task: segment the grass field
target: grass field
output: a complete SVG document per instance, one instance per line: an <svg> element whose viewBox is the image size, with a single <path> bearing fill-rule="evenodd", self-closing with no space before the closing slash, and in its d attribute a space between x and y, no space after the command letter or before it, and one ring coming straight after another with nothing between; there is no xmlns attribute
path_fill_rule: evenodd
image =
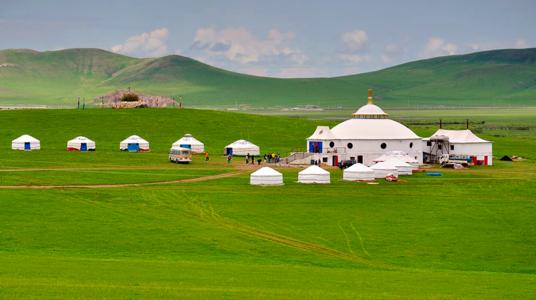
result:
<svg viewBox="0 0 536 300"><path fill-rule="evenodd" d="M237 158L228 166L221 154L225 145L239 138L247 138L261 146L261 152L275 151L285 154L305 147L305 140L319 124L332 125L337 122L326 120L309 120L308 116L280 117L191 110L56 110L0 111L0 298L50 298L103 299L183 298L382 299L465 299L486 298L528 299L536 297L536 159L535 110L484 110L471 112L474 129L482 137L494 141L495 166L442 171L444 176L437 178L416 174L395 183L381 182L377 185L341 181L340 170L332 170L332 185L301 185L296 182L299 169L283 168L286 185L277 187L255 187L248 185L250 170ZM187 132L202 140L211 154L210 163L198 156L190 166L167 163L167 151L171 143ZM465 121L464 111L394 111L390 114L425 137L437 128L430 122L440 117L447 122ZM118 150L120 140L135 133L149 140L152 150L148 153L123 153ZM42 151L22 152L10 150L10 140L26 132L42 140ZM65 152L66 141L77 135L85 135L97 141L97 151L93 153ZM524 156L526 161L502 162L496 158L506 154ZM122 186L112 184L139 184Z"/></svg>

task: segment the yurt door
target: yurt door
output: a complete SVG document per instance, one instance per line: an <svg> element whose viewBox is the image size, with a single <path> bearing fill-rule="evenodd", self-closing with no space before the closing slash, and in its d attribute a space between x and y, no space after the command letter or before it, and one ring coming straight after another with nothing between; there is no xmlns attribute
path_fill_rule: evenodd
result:
<svg viewBox="0 0 536 300"><path fill-rule="evenodd" d="M24 145L24 150L31 150L30 142L25 142Z"/></svg>
<svg viewBox="0 0 536 300"><path fill-rule="evenodd" d="M139 144L137 143L129 143L128 146L128 151L131 152L138 152L139 150Z"/></svg>
<svg viewBox="0 0 536 300"><path fill-rule="evenodd" d="M80 151L87 151L87 143L81 143Z"/></svg>
<svg viewBox="0 0 536 300"><path fill-rule="evenodd" d="M231 147L227 147L229 148L226 148L226 155L232 155L233 153L233 149Z"/></svg>
<svg viewBox="0 0 536 300"><path fill-rule="evenodd" d="M363 162L363 156L362 155L358 155L357 160L357 162L362 164Z"/></svg>
<svg viewBox="0 0 536 300"><path fill-rule="evenodd" d="M338 166L338 156L333 156L332 159L332 166Z"/></svg>

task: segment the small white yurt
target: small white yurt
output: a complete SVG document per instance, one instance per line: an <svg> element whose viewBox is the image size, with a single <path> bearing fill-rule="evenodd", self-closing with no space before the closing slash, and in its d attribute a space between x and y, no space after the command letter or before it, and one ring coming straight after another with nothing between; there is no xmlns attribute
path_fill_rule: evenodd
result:
<svg viewBox="0 0 536 300"><path fill-rule="evenodd" d="M375 174L374 170L360 163L356 163L343 171L343 180L348 181L373 181L375 178Z"/></svg>
<svg viewBox="0 0 536 300"><path fill-rule="evenodd" d="M124 151L135 152L143 152L148 151L150 150L149 143L149 142L142 138L136 135L133 135L120 142L120 150Z"/></svg>
<svg viewBox="0 0 536 300"><path fill-rule="evenodd" d="M388 161L383 161L385 162L380 162L369 167L374 171L374 177L377 178L384 178L390 175L398 176L398 171L396 167L392 162Z"/></svg>
<svg viewBox="0 0 536 300"><path fill-rule="evenodd" d="M259 169L250 175L250 185L283 185L283 175L279 172L269 167L264 167Z"/></svg>
<svg viewBox="0 0 536 300"><path fill-rule="evenodd" d="M313 165L303 170L298 173L298 181L299 183L303 183L310 184L308 183L329 184L330 182L330 173L327 171L315 165Z"/></svg>
<svg viewBox="0 0 536 300"><path fill-rule="evenodd" d="M190 134L185 134L185 135L174 143L173 142L172 147L177 148L177 147L188 148L192 151L191 152L195 154L204 153L205 149L204 148L204 144L195 138Z"/></svg>
<svg viewBox="0 0 536 300"><path fill-rule="evenodd" d="M40 141L37 139L29 135L22 135L12 141L12 149L15 150L26 150L24 151L39 150L40 148Z"/></svg>
<svg viewBox="0 0 536 300"><path fill-rule="evenodd" d="M96 147L96 143L92 140L91 140L86 137L82 136L78 136L73 139L68 141L67 144L67 150L70 151L95 151Z"/></svg>
<svg viewBox="0 0 536 300"><path fill-rule="evenodd" d="M246 156L247 154L252 155L260 155L260 148L256 145L246 140L238 140L230 144L225 147L224 152L225 155Z"/></svg>
<svg viewBox="0 0 536 300"><path fill-rule="evenodd" d="M413 166L397 158L390 158L385 161L391 163L396 167L399 175L412 175L412 172Z"/></svg>

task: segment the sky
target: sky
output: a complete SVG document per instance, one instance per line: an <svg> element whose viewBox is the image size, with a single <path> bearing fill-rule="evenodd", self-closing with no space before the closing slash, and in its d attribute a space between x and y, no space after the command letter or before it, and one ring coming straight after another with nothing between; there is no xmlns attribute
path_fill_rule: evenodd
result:
<svg viewBox="0 0 536 300"><path fill-rule="evenodd" d="M495 49L536 47L536 1L513 0L509 1L356 1L291 1L242 1L238 0L204 1L134 1L94 0L90 1L58 0L41 1L11 0L0 0L0 49L15 48L28 48L41 51L71 48L98 48L135 57L156 57L173 54L184 55L221 68L254 75L278 77L330 77L372 71L420 59Z"/></svg>

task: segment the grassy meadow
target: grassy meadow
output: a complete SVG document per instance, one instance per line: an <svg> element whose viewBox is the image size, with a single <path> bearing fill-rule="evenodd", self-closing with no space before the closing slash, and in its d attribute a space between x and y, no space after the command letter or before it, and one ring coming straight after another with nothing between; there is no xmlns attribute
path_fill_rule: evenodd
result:
<svg viewBox="0 0 536 300"><path fill-rule="evenodd" d="M224 146L237 139L245 138L259 145L262 152L288 152L305 149L305 139L319 125L335 125L334 116L264 116L188 109L130 110L87 109L83 110L46 110L0 111L0 298L143 299L147 298L308 299L475 299L479 298L528 299L536 297L536 158L536 110L475 110L470 113L473 129L482 137L494 141L495 166L459 170L441 170L443 177L427 177L422 172L393 183L379 181L377 185L341 181L341 171L332 168L331 185L303 185L296 183L298 168L279 168L285 174L285 186L255 187L249 185L249 168L237 157L228 165L222 155ZM422 136L430 135L438 127L432 123L439 118L452 123L465 121L466 111L389 111L393 118L403 122ZM186 132L204 142L211 158L207 164L200 155L189 166L167 163L167 149ZM141 135L151 143L151 153L124 153L119 151L119 142L131 134ZM10 141L25 132L41 140L42 151L11 151ZM86 153L65 151L66 141L82 134L96 141L98 151ZM524 156L524 161L502 162L497 159L505 154ZM91 185L140 183L139 186L95 187ZM462 128L464 124L451 124L448 128Z"/></svg>

